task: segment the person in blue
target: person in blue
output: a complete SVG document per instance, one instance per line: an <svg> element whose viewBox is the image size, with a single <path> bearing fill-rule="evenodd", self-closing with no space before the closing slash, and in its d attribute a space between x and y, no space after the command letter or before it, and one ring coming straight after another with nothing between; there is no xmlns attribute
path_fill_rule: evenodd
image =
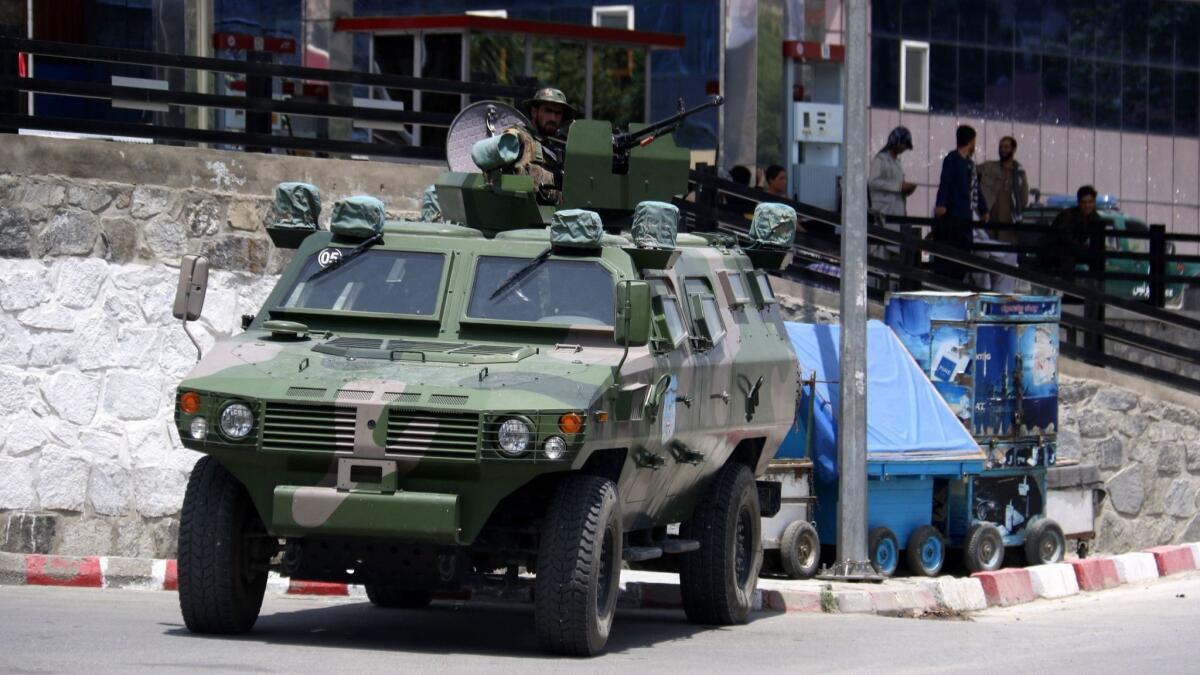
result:
<svg viewBox="0 0 1200 675"><path fill-rule="evenodd" d="M976 143L976 131L968 125L961 125L956 130L956 149L948 153L944 159L935 204L935 216L932 232L933 241L948 244L965 251L970 251L976 219L985 224L988 220L988 208L981 189L978 170L972 158ZM971 270L949 260L935 257L933 267L936 274L960 280Z"/></svg>

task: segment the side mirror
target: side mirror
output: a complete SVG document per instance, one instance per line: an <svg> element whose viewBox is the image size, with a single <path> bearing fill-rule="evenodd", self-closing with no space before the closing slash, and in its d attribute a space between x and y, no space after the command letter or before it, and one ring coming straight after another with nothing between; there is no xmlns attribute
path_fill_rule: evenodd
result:
<svg viewBox="0 0 1200 675"><path fill-rule="evenodd" d="M209 262L205 256L190 255L184 255L181 261L179 279L173 307L174 318L186 321L194 321L200 317L204 303L208 280Z"/></svg>
<svg viewBox="0 0 1200 675"><path fill-rule="evenodd" d="M642 281L621 281L616 286L614 331L617 344L627 347L638 347L646 345L649 340L651 325L651 297L649 284Z"/></svg>

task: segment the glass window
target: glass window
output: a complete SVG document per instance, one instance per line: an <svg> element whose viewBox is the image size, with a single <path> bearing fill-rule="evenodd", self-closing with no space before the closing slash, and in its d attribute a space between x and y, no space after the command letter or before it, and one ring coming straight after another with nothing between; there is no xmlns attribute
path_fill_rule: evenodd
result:
<svg viewBox="0 0 1200 675"><path fill-rule="evenodd" d="M957 107L958 115L979 115L984 111L986 83L986 53L984 49L960 47L959 52L959 85Z"/></svg>
<svg viewBox="0 0 1200 675"><path fill-rule="evenodd" d="M1122 122L1122 104L1121 100L1122 92L1121 80L1122 68L1119 64L1098 62L1095 71L1095 123L1097 127L1109 129L1120 129Z"/></svg>
<svg viewBox="0 0 1200 675"><path fill-rule="evenodd" d="M369 250L315 277L329 262L328 250L338 250L345 256L351 249L325 249L306 260L292 285L285 293L280 308L432 316L435 312L440 291L445 258L443 254L395 251Z"/></svg>
<svg viewBox="0 0 1200 675"><path fill-rule="evenodd" d="M1146 0L1122 0L1123 53L1124 59L1127 63L1141 63L1145 61L1147 56L1147 29Z"/></svg>
<svg viewBox="0 0 1200 675"><path fill-rule="evenodd" d="M1069 122L1073 126L1093 126L1095 119L1094 111L1095 105L1095 94L1094 90L1095 76L1095 64L1090 60L1072 58L1070 64Z"/></svg>
<svg viewBox="0 0 1200 675"><path fill-rule="evenodd" d="M986 15L978 10L979 5L975 2L963 2L960 6L958 18L958 34L960 44L982 46L986 44L986 28L987 24Z"/></svg>
<svg viewBox="0 0 1200 675"><path fill-rule="evenodd" d="M1200 74L1195 72L1175 71L1175 117L1174 134L1179 135L1185 135L1194 136L1200 133L1200 120L1198 116L1200 112Z"/></svg>
<svg viewBox="0 0 1200 675"><path fill-rule="evenodd" d="M900 0L875 0L871 5L871 11L872 35L883 35L900 36Z"/></svg>
<svg viewBox="0 0 1200 675"><path fill-rule="evenodd" d="M1096 0L1095 38L1095 53L1098 58L1120 60L1122 44L1122 23L1121 0Z"/></svg>
<svg viewBox="0 0 1200 675"><path fill-rule="evenodd" d="M931 112L953 113L956 109L957 81L957 46L932 43L930 53L930 71L929 75L930 93L930 108Z"/></svg>
<svg viewBox="0 0 1200 675"><path fill-rule="evenodd" d="M754 274L754 275L760 303L765 304L774 302L776 298L767 273L759 271Z"/></svg>
<svg viewBox="0 0 1200 675"><path fill-rule="evenodd" d="M1012 116L1013 102L1013 53L1006 50L988 50L987 63L985 98L986 109L989 115L1008 117Z"/></svg>
<svg viewBox="0 0 1200 675"><path fill-rule="evenodd" d="M1176 3L1177 35L1182 37L1175 42L1175 66L1193 69L1200 67L1200 4L1187 2Z"/></svg>
<svg viewBox="0 0 1200 675"><path fill-rule="evenodd" d="M1069 43L1070 53L1074 56L1090 56L1094 54L1096 13L1095 0L1070 0L1069 27Z"/></svg>
<svg viewBox="0 0 1200 675"><path fill-rule="evenodd" d="M957 42L958 36L959 0L930 0L930 38L934 41Z"/></svg>
<svg viewBox="0 0 1200 675"><path fill-rule="evenodd" d="M1147 12L1147 29L1146 40L1148 44L1148 59L1153 63L1169 66L1173 64L1175 33L1175 24L1176 16L1172 5L1177 3L1166 0L1150 0ZM1191 40L1199 39L1200 36L1192 35Z"/></svg>
<svg viewBox="0 0 1200 675"><path fill-rule="evenodd" d="M880 38L873 38L871 56L871 79L870 86L872 107L893 109L899 107L899 58L900 42L894 39Z"/></svg>
<svg viewBox="0 0 1200 675"><path fill-rule="evenodd" d="M683 322L677 299L669 282L663 279L652 278L647 280L650 285L656 318L655 327L664 346L676 347L688 335Z"/></svg>
<svg viewBox="0 0 1200 675"><path fill-rule="evenodd" d="M688 295L693 325L693 335L706 337L712 344L718 343L725 333L724 327L712 288L708 280L704 278L690 278L685 281L685 288Z"/></svg>
<svg viewBox="0 0 1200 675"><path fill-rule="evenodd" d="M1006 49L1011 49L1014 43L1015 23L1015 5L1013 0L987 0L983 4L985 9L987 26L987 42L989 46Z"/></svg>
<svg viewBox="0 0 1200 675"><path fill-rule="evenodd" d="M1014 56L1014 117L1021 120L1036 121L1040 118L1042 93L1041 68L1041 55L1022 52L1017 52Z"/></svg>
<svg viewBox="0 0 1200 675"><path fill-rule="evenodd" d="M739 272L735 270L724 270L719 273L723 283L726 287L726 294L728 301L731 306L741 305L747 303L751 300L743 275Z"/></svg>
<svg viewBox="0 0 1200 675"><path fill-rule="evenodd" d="M1041 120L1045 123L1064 125L1068 123L1068 99L1069 63L1067 58L1043 56L1042 77L1043 90L1042 99L1042 111Z"/></svg>
<svg viewBox="0 0 1200 675"><path fill-rule="evenodd" d="M927 111L929 107L929 43L905 40L901 42L901 78L902 84L901 109L910 110Z"/></svg>
<svg viewBox="0 0 1200 675"><path fill-rule="evenodd" d="M623 128L631 122L643 122L645 107L645 49L595 45L593 49L593 105L592 118L611 121L615 128Z"/></svg>
<svg viewBox="0 0 1200 675"><path fill-rule="evenodd" d="M1069 43L1069 18L1070 14L1068 0L1049 0L1042 4L1042 43L1045 53L1066 54Z"/></svg>
<svg viewBox="0 0 1200 675"><path fill-rule="evenodd" d="M1171 70L1155 68L1150 68L1148 79L1148 131L1152 133L1169 134L1173 133L1174 109L1173 86L1173 74Z"/></svg>
<svg viewBox="0 0 1200 675"><path fill-rule="evenodd" d="M1148 113L1147 98L1148 75L1146 67L1134 65L1122 67L1122 130L1136 132L1146 132Z"/></svg>
<svg viewBox="0 0 1200 675"><path fill-rule="evenodd" d="M1015 7L1015 29L1014 42L1016 49L1031 52L1040 52L1042 45L1042 15L1043 3L1039 0L1012 0Z"/></svg>
<svg viewBox="0 0 1200 675"><path fill-rule="evenodd" d="M535 259L492 256L479 257L467 313L470 318L566 325L612 326L614 318L614 293L612 276L604 267L593 261L547 259L539 263Z"/></svg>
<svg viewBox="0 0 1200 675"><path fill-rule="evenodd" d="M930 0L904 0L902 14L902 33L905 38L924 40L930 37Z"/></svg>

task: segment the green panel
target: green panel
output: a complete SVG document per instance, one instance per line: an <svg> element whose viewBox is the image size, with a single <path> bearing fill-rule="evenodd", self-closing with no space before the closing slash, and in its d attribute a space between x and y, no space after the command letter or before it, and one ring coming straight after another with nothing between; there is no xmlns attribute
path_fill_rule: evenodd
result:
<svg viewBox="0 0 1200 675"><path fill-rule="evenodd" d="M326 535L386 537L448 545L462 544L459 520L459 495L415 492L402 492L394 494L375 494L339 491L332 488L302 487L281 485L274 488L272 531L283 536Z"/></svg>
<svg viewBox="0 0 1200 675"><path fill-rule="evenodd" d="M632 211L640 201L657 201L670 202L672 197L683 193L686 187L690 158L688 149L677 147L670 136L664 136L646 146L633 149L630 154L628 173L621 176L613 173L612 127L608 122L596 120L577 120L572 124L568 137L564 174L563 207ZM630 125L631 132L647 125Z"/></svg>
<svg viewBox="0 0 1200 675"><path fill-rule="evenodd" d="M467 223L473 228L486 232L494 232L543 225L547 222L535 199L535 191L532 180L529 176L507 175L498 175L495 182L489 186L488 180L483 174L451 172L445 172L435 184L443 218L450 222Z"/></svg>

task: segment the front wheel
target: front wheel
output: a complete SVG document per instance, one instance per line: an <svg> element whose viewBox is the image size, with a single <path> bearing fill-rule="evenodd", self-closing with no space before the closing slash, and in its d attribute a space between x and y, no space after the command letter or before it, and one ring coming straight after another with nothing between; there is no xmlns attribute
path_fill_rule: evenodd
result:
<svg viewBox="0 0 1200 675"><path fill-rule="evenodd" d="M602 650L609 636L617 604L622 557L622 531L616 487L610 479L585 475L570 475L559 485L548 507L539 545L534 593L535 629L543 649L551 653L574 656L592 656Z"/></svg>
<svg viewBox="0 0 1200 675"><path fill-rule="evenodd" d="M930 525L919 526L910 536L906 548L906 560L910 572L930 577L936 577L940 572L943 566L945 557L945 548L944 541L938 529Z"/></svg>
<svg viewBox="0 0 1200 675"><path fill-rule="evenodd" d="M680 578L683 603L687 617L693 623L713 625L730 625L745 622L750 611L762 558L761 535L761 518L755 479L749 468L732 462L721 468L696 507L680 536L700 541L700 549L680 556Z"/></svg>
<svg viewBox="0 0 1200 675"><path fill-rule="evenodd" d="M965 565L970 572L994 571L1000 569L1003 563L1005 551L1003 536L1000 531L994 524L987 522L978 522L969 529L964 546Z"/></svg>
<svg viewBox="0 0 1200 675"><path fill-rule="evenodd" d="M787 525L782 533L780 543L780 555L782 568L788 577L794 579L809 579L815 575L819 566L820 552L819 536L814 526L806 521L798 520Z"/></svg>
<svg viewBox="0 0 1200 675"><path fill-rule="evenodd" d="M236 634L249 630L257 620L266 588L267 568L273 547L243 485L214 459L206 456L199 460L191 473L185 495L180 523L178 550L178 592L181 611L187 628L195 633Z"/></svg>
<svg viewBox="0 0 1200 675"><path fill-rule="evenodd" d="M1026 536L1024 548L1027 565L1051 564L1061 562L1064 556L1066 544L1062 529L1054 520L1045 518L1036 518L1026 529Z"/></svg>
<svg viewBox="0 0 1200 675"><path fill-rule="evenodd" d="M881 526L871 530L868 536L868 553L872 566L878 574L884 577L892 577L897 570L899 559L899 550L898 541L895 535L889 528Z"/></svg>

